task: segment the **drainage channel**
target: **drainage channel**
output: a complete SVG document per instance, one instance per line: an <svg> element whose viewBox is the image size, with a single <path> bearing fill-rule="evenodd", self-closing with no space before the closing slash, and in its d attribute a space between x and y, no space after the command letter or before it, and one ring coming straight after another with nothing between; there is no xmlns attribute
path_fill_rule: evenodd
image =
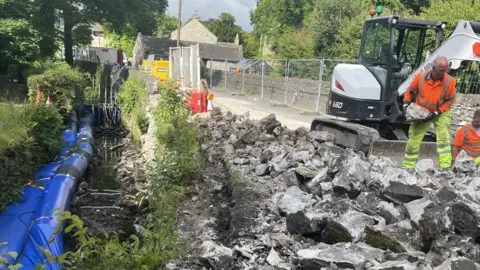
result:
<svg viewBox="0 0 480 270"><path fill-rule="evenodd" d="M121 206L121 200L124 193L118 180L116 167L119 161L122 157L124 147L128 144L122 127L112 129L100 127L95 127L95 141L96 149L93 161L91 165L88 169L85 176L85 181L80 184L76 195L72 202L72 213L78 215L83 221L85 226L89 228L89 232L94 235L101 235L102 229L108 233L116 233L121 239L125 239L130 235L135 233L134 223L136 214L129 209Z"/></svg>

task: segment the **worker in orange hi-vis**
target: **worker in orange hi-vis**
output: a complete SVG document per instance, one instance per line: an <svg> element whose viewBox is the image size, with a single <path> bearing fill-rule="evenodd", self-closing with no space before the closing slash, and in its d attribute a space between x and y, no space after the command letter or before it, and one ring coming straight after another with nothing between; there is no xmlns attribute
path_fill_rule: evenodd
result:
<svg viewBox="0 0 480 270"><path fill-rule="evenodd" d="M453 159L452 162L456 159L459 153L463 150L467 153L467 155L475 159L476 166L480 166L480 110L476 110L474 113L473 118L471 123L468 123L464 126L458 129L453 143L452 154Z"/></svg>
<svg viewBox="0 0 480 270"><path fill-rule="evenodd" d="M445 57L438 57L433 63L432 69L421 72L415 76L404 96L404 112L412 101L431 112L423 121L411 123L409 131L409 137L406 148L403 163L403 168L415 168L419 157L419 150L425 134L433 122L436 131L437 149L438 159L440 168L450 168L452 159L451 146L451 138L449 133L449 129L452 119L451 107L456 100L456 80L451 76L447 74L449 66L448 61Z"/></svg>

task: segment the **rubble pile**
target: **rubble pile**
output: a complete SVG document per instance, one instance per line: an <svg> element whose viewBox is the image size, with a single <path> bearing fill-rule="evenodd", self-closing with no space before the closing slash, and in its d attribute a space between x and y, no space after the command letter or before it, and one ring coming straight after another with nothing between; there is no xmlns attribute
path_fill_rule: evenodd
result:
<svg viewBox="0 0 480 270"><path fill-rule="evenodd" d="M231 202L222 206L230 210L229 238L217 236L202 242L194 263L171 263L166 268L173 269L368 269L376 270L399 269L477 269L480 264L480 196L480 177L467 155L458 159L453 170L435 170L428 161L422 161L416 170L403 170L388 158L371 157L367 159L363 154L336 146L333 137L326 132L312 131L302 128L293 131L283 127L273 114L259 121L254 121L246 117L224 113L216 107L209 118L200 119L200 142L205 158L211 162L220 156L226 163L230 171L242 174L241 185L233 185ZM216 188L203 195L196 195L195 201L202 201L198 196L213 197L222 188ZM231 180L215 179L217 184L231 185ZM235 197L236 189L242 189L241 195ZM248 191L257 195L245 198ZM248 215L241 211L249 207Z"/></svg>

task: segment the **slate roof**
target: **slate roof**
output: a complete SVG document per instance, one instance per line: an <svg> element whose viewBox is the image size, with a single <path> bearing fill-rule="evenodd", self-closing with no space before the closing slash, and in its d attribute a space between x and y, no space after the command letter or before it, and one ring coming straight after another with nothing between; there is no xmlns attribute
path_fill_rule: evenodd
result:
<svg viewBox="0 0 480 270"><path fill-rule="evenodd" d="M242 47L234 44L212 44L195 42L187 41L180 41L180 46L189 46L199 44L200 57L203 59L212 59L223 60L227 59L230 61L238 61L242 60L243 56L243 52ZM156 54L160 55L166 59L168 59L170 47L177 47L177 41L166 38L160 38L153 36L149 36L141 35L141 41L147 53L152 54Z"/></svg>

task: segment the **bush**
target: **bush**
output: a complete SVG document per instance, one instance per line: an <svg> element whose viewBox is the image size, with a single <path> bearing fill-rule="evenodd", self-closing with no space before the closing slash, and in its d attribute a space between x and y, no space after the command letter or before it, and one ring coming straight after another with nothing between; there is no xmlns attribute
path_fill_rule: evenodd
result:
<svg viewBox="0 0 480 270"><path fill-rule="evenodd" d="M49 162L53 159L60 149L60 136L63 124L61 116L54 107L45 105L24 105L0 104L0 128L2 132L0 136L0 175L3 175L0 179L0 211L4 209L8 204L17 200L24 184L31 180L32 174L43 165Z"/></svg>
<svg viewBox="0 0 480 270"><path fill-rule="evenodd" d="M146 82L140 78L133 76L123 84L117 96L117 100L119 104L122 114L122 120L126 126L132 133L134 142L138 143L142 134L144 134L148 129L148 121L145 113L148 96L146 86Z"/></svg>
<svg viewBox="0 0 480 270"><path fill-rule="evenodd" d="M41 91L45 100L47 95L52 97L57 107L63 111L70 112L76 103L83 103L83 90L86 85L87 79L87 74L81 73L78 69L74 69L62 62L46 62L31 73L37 74L28 78L29 95L32 102L35 100L37 91Z"/></svg>

